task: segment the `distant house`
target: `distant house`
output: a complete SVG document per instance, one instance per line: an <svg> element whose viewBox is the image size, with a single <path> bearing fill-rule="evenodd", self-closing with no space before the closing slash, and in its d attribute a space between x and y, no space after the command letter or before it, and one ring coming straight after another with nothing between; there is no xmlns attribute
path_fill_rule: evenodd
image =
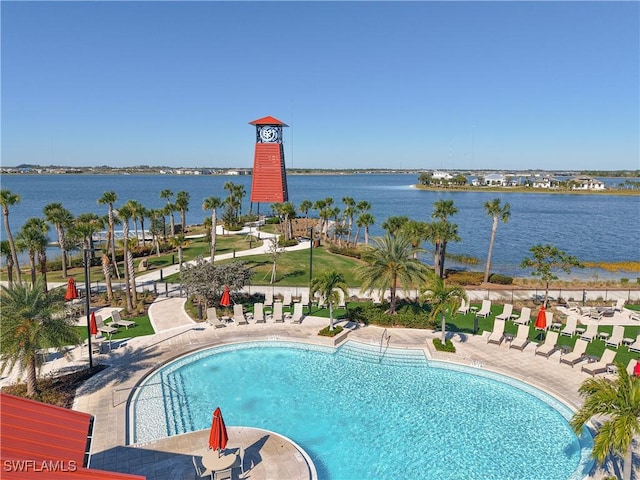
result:
<svg viewBox="0 0 640 480"><path fill-rule="evenodd" d="M484 177L484 185L489 186L505 186L508 184L506 176L499 174L489 174Z"/></svg>
<svg viewBox="0 0 640 480"><path fill-rule="evenodd" d="M605 190L605 183L596 179L592 177L586 176L580 176L572 178L568 182L572 190Z"/></svg>
<svg viewBox="0 0 640 480"><path fill-rule="evenodd" d="M543 176L539 177L535 177L528 182L534 188L545 188L547 189L558 188L560 182L559 180L549 176Z"/></svg>
<svg viewBox="0 0 640 480"><path fill-rule="evenodd" d="M453 176L449 173L448 172L434 171L432 174L432 179L438 181L448 181L453 179Z"/></svg>

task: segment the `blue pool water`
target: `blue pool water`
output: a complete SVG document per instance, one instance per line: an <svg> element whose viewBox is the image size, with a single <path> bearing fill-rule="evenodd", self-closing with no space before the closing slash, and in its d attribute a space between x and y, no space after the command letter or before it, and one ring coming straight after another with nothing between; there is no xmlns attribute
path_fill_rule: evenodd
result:
<svg viewBox="0 0 640 480"><path fill-rule="evenodd" d="M320 479L347 480L382 478L443 479L491 479L562 480L583 478L591 468L589 457L593 439L587 431L578 439L566 421L572 414L566 406L549 396L520 382L476 369L427 361L422 352L389 350L380 358L380 348L349 342L338 350L301 344L254 342L213 348L184 357L164 367L147 378L132 403L131 440L136 443L211 427L211 412L220 405L227 425L257 427L277 432L297 442L314 460Z"/></svg>

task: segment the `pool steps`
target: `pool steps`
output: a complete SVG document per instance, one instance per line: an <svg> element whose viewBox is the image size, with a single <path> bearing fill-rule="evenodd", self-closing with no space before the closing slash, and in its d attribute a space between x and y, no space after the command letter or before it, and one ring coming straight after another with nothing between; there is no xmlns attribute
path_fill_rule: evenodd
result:
<svg viewBox="0 0 640 480"><path fill-rule="evenodd" d="M424 368L429 366L424 353L422 350L408 349L402 349L377 345L370 345L352 341L348 341L336 350L336 354L352 359L370 363L383 363L386 365L409 366L420 367Z"/></svg>

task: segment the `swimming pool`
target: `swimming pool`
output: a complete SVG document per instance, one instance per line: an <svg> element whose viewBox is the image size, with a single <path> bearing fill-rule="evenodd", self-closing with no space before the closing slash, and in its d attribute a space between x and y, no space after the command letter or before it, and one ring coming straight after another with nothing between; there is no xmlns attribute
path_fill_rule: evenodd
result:
<svg viewBox="0 0 640 480"><path fill-rule="evenodd" d="M131 439L133 443L146 442L171 435L210 428L212 409L220 405L227 425L250 426L278 432L299 444L313 460L320 479L345 480L380 478L573 480L583 478L591 468L590 453L593 440L587 431L578 439L567 423L572 413L565 405L546 394L518 381L481 370L426 360L422 351L386 350L382 356L379 348L350 342L337 349L305 344L278 342L253 342L211 348L176 360L149 376L137 391L130 409Z"/></svg>

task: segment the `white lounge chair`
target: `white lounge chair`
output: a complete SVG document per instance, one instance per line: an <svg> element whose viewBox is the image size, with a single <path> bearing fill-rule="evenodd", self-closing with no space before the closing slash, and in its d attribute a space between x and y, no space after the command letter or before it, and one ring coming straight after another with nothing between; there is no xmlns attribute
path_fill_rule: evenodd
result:
<svg viewBox="0 0 640 480"><path fill-rule="evenodd" d="M638 360L634 359L630 359L627 365L626 369L627 373L629 376L633 376L636 363L638 363ZM613 363L607 367L607 373L613 374L617 374L618 370L617 364Z"/></svg>
<svg viewBox="0 0 640 480"><path fill-rule="evenodd" d="M381 304L381 297L379 293L380 292L374 291L371 292L371 297L374 304L379 305L377 304Z"/></svg>
<svg viewBox="0 0 640 480"><path fill-rule="evenodd" d="M609 349L605 349L602 356L599 361L592 363L587 364L582 366L582 371L591 374L593 377L596 374L606 372L608 368L613 362L615 358L617 352Z"/></svg>
<svg viewBox="0 0 640 480"><path fill-rule="evenodd" d="M562 335L566 336L570 336L570 337L576 334L577 324L577 318L571 315L567 317L567 321L565 326L560 333Z"/></svg>
<svg viewBox="0 0 640 480"><path fill-rule="evenodd" d="M292 303L292 296L291 292L287 291L283 293L283 302L282 300L283 306L290 307Z"/></svg>
<svg viewBox="0 0 640 480"><path fill-rule="evenodd" d="M254 310L253 317L256 323L266 323L265 318L264 311L264 307L263 303L255 303L254 306Z"/></svg>
<svg viewBox="0 0 640 480"><path fill-rule="evenodd" d="M614 309L614 313L615 311L622 312L625 304L627 302L623 299L617 299L616 303L613 304L612 307Z"/></svg>
<svg viewBox="0 0 640 480"><path fill-rule="evenodd" d="M640 321L640 312L633 311L629 313L629 318L632 320Z"/></svg>
<svg viewBox="0 0 640 480"><path fill-rule="evenodd" d="M309 294L308 290L306 290L301 293L301 297L300 304L304 306L305 307L309 306Z"/></svg>
<svg viewBox="0 0 640 480"><path fill-rule="evenodd" d="M487 339L487 343L495 343L499 345L501 344L504 338L504 334L505 322L504 320L495 320L493 330Z"/></svg>
<svg viewBox="0 0 640 480"><path fill-rule="evenodd" d="M293 323L301 323L303 318L303 305L300 303L295 303L293 309L293 313L290 318L292 324Z"/></svg>
<svg viewBox="0 0 640 480"><path fill-rule="evenodd" d="M553 312L547 311L545 311L545 321L546 323L545 328L546 330L550 330L553 322L553 316L554 316Z"/></svg>
<svg viewBox="0 0 640 480"><path fill-rule="evenodd" d="M234 322L238 325L247 325L248 323L243 311L243 305L241 304L234 304L234 314L233 318Z"/></svg>
<svg viewBox="0 0 640 480"><path fill-rule="evenodd" d="M273 305L273 292L271 291L267 291L265 294L265 299L264 303L263 303L265 307L272 307Z"/></svg>
<svg viewBox="0 0 640 480"><path fill-rule="evenodd" d="M111 336L112 334L117 332L117 327L113 327L105 324L103 320L101 315L95 315L96 323L96 324L98 331L104 334Z"/></svg>
<svg viewBox="0 0 640 480"><path fill-rule="evenodd" d="M521 325L528 325L531 320L531 308L529 307L523 307L519 316L518 316L514 319L514 323Z"/></svg>
<svg viewBox="0 0 640 480"><path fill-rule="evenodd" d="M506 321L510 319L512 312L513 308L513 304L505 304L502 313L501 313L494 318L504 320Z"/></svg>
<svg viewBox="0 0 640 480"><path fill-rule="evenodd" d="M591 309L588 316L589 316L590 319L599 320L603 317L603 313L602 312L597 310L598 309Z"/></svg>
<svg viewBox="0 0 640 480"><path fill-rule="evenodd" d="M470 307L466 300L463 297L461 305L457 311L457 313L465 315L466 314L469 312Z"/></svg>
<svg viewBox="0 0 640 480"><path fill-rule="evenodd" d="M338 288L339 302L336 308L346 308L345 295L343 291L339 289Z"/></svg>
<svg viewBox="0 0 640 480"><path fill-rule="evenodd" d="M632 344L628 346L629 351L640 353L640 333L636 338L636 339Z"/></svg>
<svg viewBox="0 0 640 480"><path fill-rule="evenodd" d="M566 304L565 308L569 311L579 312L579 306L577 302L575 302L567 301Z"/></svg>
<svg viewBox="0 0 640 480"><path fill-rule="evenodd" d="M523 350L529 342L529 327L526 325L519 325L516 337L510 342L510 348L515 348L521 350Z"/></svg>
<svg viewBox="0 0 640 480"><path fill-rule="evenodd" d="M582 334L581 332L580 338L585 341L590 342L596 337L597 333L597 328L598 328L596 324L590 324Z"/></svg>
<svg viewBox="0 0 640 480"><path fill-rule="evenodd" d="M481 309L475 314L477 317L481 317L486 318L491 314L491 301L489 300L483 300L482 303Z"/></svg>
<svg viewBox="0 0 640 480"><path fill-rule="evenodd" d="M535 351L535 355L540 355L546 357L547 359L557 350L558 336L558 332L552 331L547 334L545 339L543 343L539 344Z"/></svg>
<svg viewBox="0 0 640 480"><path fill-rule="evenodd" d="M276 301L274 304L272 318L274 322L279 323L284 322L283 307L283 306L282 302Z"/></svg>
<svg viewBox="0 0 640 480"><path fill-rule="evenodd" d="M573 351L564 355L560 357L560 363L564 363L573 366L577 363L584 359L585 352L588 344L588 342L582 339L577 339Z"/></svg>
<svg viewBox="0 0 640 480"><path fill-rule="evenodd" d="M613 347L617 349L622 342L624 337L624 327L621 325L615 325L612 331L612 335L607 339L605 341L606 346Z"/></svg>
<svg viewBox="0 0 640 480"><path fill-rule="evenodd" d="M109 326L124 327L127 329L130 327L138 325L133 321L124 320L121 318L120 313L118 310L112 310L111 314L112 318L112 322L110 322Z"/></svg>
<svg viewBox="0 0 640 480"><path fill-rule="evenodd" d="M215 327L215 328L226 327L226 324L222 320L217 317L217 312L215 307L211 307L206 310L207 317L207 323Z"/></svg>

